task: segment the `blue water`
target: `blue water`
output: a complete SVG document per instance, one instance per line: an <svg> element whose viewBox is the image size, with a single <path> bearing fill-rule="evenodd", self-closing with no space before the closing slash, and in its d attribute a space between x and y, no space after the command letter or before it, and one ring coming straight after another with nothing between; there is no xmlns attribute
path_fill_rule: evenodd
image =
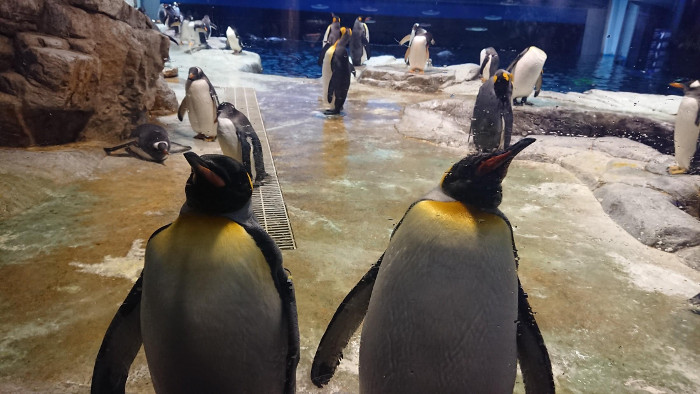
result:
<svg viewBox="0 0 700 394"><path fill-rule="evenodd" d="M641 93L682 95L681 91L667 85L678 78L663 72L653 73L625 67L614 62L612 57L604 57L590 61L579 61L566 58L560 58L550 55L544 65L543 90L562 92L582 92L592 89ZM294 77L320 78L322 68L316 64L321 46L317 43L290 40L254 38L248 40L246 49L260 54L264 73ZM457 64L479 63L479 50L441 47L433 46L430 51L433 66L438 67ZM403 59L405 48L398 45L379 45L371 44L370 49L371 56L390 55ZM506 68L517 55L519 51L501 51L499 55L501 68Z"/></svg>

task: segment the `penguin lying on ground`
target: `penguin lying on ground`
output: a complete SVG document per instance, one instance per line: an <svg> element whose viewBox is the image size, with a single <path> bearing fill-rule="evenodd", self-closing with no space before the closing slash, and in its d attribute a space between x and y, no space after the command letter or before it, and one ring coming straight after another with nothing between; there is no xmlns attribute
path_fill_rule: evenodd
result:
<svg viewBox="0 0 700 394"><path fill-rule="evenodd" d="M327 28L322 42L323 46L319 55L318 62L318 66L323 66L326 52L340 38L341 34L340 18L332 14L332 21Z"/></svg>
<svg viewBox="0 0 700 394"><path fill-rule="evenodd" d="M293 393L295 389L295 373L299 358L299 336L294 287L282 265L282 255L274 242L255 220L251 207L252 184L244 165L224 155L199 155L189 152L184 155L193 170L185 187L186 201L178 218L152 235L146 247L144 269L109 326L96 359L92 381L92 393L123 392L130 366L143 342L155 392L225 393L236 392L263 393Z"/></svg>
<svg viewBox="0 0 700 394"><path fill-rule="evenodd" d="M412 205L394 230L386 251L341 303L320 342L311 368L311 380L319 387L329 382L341 360L343 349L364 319L359 352L359 391L366 393L512 393L516 376L516 360L520 363L527 393L554 393L554 385L548 352L517 275L517 254L509 221L498 208L502 197L501 183L514 156L533 142L534 138L524 138L504 151L471 154L457 163L443 176L440 186Z"/></svg>
<svg viewBox="0 0 700 394"><path fill-rule="evenodd" d="M332 108L323 112L327 115L333 115L340 114L347 96L350 84L350 75L355 73L354 66L350 63L347 51L347 46L353 31L342 26L340 38L326 51L322 68L323 100L328 102Z"/></svg>
<svg viewBox="0 0 700 394"><path fill-rule="evenodd" d="M546 53L534 45L522 51L508 67L506 70L512 74L513 91L512 96L514 106L526 104L531 105L531 103L527 103L527 98L532 92L534 87L535 92L534 96L537 97L540 92L542 84L542 70L547 57ZM519 104L517 98L523 98Z"/></svg>
<svg viewBox="0 0 700 394"><path fill-rule="evenodd" d="M240 37L236 29L230 26L226 30L226 49L232 49L234 54L238 54L242 52L242 45L240 41Z"/></svg>
<svg viewBox="0 0 700 394"><path fill-rule="evenodd" d="M675 156L677 165L669 167L669 173L673 175L685 173L692 174L700 174L700 80L696 80L684 84L675 82L669 85L684 90L684 96L679 107L675 120L674 133Z"/></svg>
<svg viewBox="0 0 700 394"><path fill-rule="evenodd" d="M488 80L495 74L498 69L499 63L499 57L497 52L493 47L489 47L484 49L480 52L480 63L481 65L479 74L481 75L482 83Z"/></svg>
<svg viewBox="0 0 700 394"><path fill-rule="evenodd" d="M364 62L370 58L369 49L369 30L367 26L364 22L367 19L361 16L356 19L356 20L352 29L353 33L349 44L350 50L350 54L353 66L361 66Z"/></svg>
<svg viewBox="0 0 700 394"><path fill-rule="evenodd" d="M170 153L178 153L188 151L191 147L170 142L167 131L159 125L151 124L143 124L136 127L130 135L130 138L136 138L136 140L110 148L104 148L104 151L109 155L116 150L123 149L130 155L143 160L161 163L165 161ZM178 147L173 150L173 146Z"/></svg>
<svg viewBox="0 0 700 394"><path fill-rule="evenodd" d="M429 46L435 44L432 34L423 28L416 22L413 26L411 34L404 37L398 44L402 45L408 41L408 47L406 51L404 59L406 64L410 66L408 71L412 73L417 70L423 75L429 56Z"/></svg>
<svg viewBox="0 0 700 394"><path fill-rule="evenodd" d="M218 97L213 86L201 68L197 67L190 67L188 74L188 79L185 86L185 95L178 109L178 119L182 122L186 111L192 128L197 134L195 138L212 141L216 138L217 128L216 121L217 117Z"/></svg>
<svg viewBox="0 0 700 394"><path fill-rule="evenodd" d="M511 101L512 87L510 74L503 70L498 70L493 77L483 83L479 90L475 103L471 119L470 134L473 134L476 149L481 152L489 152L494 150L507 148L510 144L513 122L513 117Z"/></svg>
<svg viewBox="0 0 700 394"><path fill-rule="evenodd" d="M224 155L231 157L242 163L250 175L253 176L252 168L255 168L255 180L254 185L257 186L261 184L265 177L270 176L266 172L263 157L262 146L258 136L248 118L234 107L234 105L228 102L222 102L217 109L218 118L217 125L217 139ZM251 143L254 149L252 149L254 166L251 166ZM249 144L248 139L252 142Z"/></svg>

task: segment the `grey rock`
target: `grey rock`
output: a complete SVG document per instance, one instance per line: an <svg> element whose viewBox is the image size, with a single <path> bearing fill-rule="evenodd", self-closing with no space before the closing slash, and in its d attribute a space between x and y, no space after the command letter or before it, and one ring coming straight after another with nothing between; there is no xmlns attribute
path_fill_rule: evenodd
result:
<svg viewBox="0 0 700 394"><path fill-rule="evenodd" d="M155 103L150 112L152 116L162 116L171 114L177 112L179 104L175 94L171 88L170 88L162 75L161 75L156 84L157 91L156 92Z"/></svg>
<svg viewBox="0 0 700 394"><path fill-rule="evenodd" d="M683 259L688 266L695 269L700 270L700 246L695 246L678 251L676 254ZM700 301L700 294L697 296Z"/></svg>
<svg viewBox="0 0 700 394"><path fill-rule="evenodd" d="M10 38L0 34L0 72L6 71L11 68L14 61L14 50L12 42Z"/></svg>
<svg viewBox="0 0 700 394"><path fill-rule="evenodd" d="M27 31L36 31L39 24L39 20L44 6L44 0L4 0L0 2L0 33L12 37L18 32Z"/></svg>
<svg viewBox="0 0 700 394"><path fill-rule="evenodd" d="M426 70L424 74L409 73L406 68L401 69L393 66L379 66L375 67L367 66L358 77L358 81L364 84L388 88L396 90L431 93L436 92L444 86L448 86L454 83L455 79L455 70L439 69L434 68Z"/></svg>
<svg viewBox="0 0 700 394"><path fill-rule="evenodd" d="M446 69L455 71L455 83L460 83L466 81L471 81L477 79L479 75L480 66L476 64L468 63L467 64L451 65L446 67Z"/></svg>

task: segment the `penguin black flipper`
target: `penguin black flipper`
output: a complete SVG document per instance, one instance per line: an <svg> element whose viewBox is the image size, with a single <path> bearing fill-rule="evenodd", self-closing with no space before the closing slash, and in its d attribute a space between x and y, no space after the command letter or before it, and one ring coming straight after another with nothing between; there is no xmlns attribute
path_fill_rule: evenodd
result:
<svg viewBox="0 0 700 394"><path fill-rule="evenodd" d="M698 111L696 115L695 124L696 126L700 126L700 104L698 110Z"/></svg>
<svg viewBox="0 0 700 394"><path fill-rule="evenodd" d="M236 132L240 145L241 145L242 163L250 176L252 177L252 170L250 156L251 151L251 147L246 137L246 133L241 131L237 127Z"/></svg>
<svg viewBox="0 0 700 394"><path fill-rule="evenodd" d="M337 309L326 330L319 344L312 364L310 377L315 386L322 387L329 382L333 376L343 356L343 350L364 319L368 308L372 292L383 257L383 254L379 259L361 279L345 298Z"/></svg>
<svg viewBox="0 0 700 394"><path fill-rule="evenodd" d="M317 63L319 66L323 66L323 62L325 55L327 51L331 46L331 44L330 43L326 43L322 48L318 58Z"/></svg>
<svg viewBox="0 0 700 394"><path fill-rule="evenodd" d="M178 109L178 119L181 121L183 121L185 113L186 113L187 109L187 96L185 96L180 104L179 108Z"/></svg>
<svg viewBox="0 0 700 394"><path fill-rule="evenodd" d="M130 142L113 147L109 148L103 148L106 154L108 155L112 152L119 149L126 148L135 144L137 144L137 142L135 141L130 141Z"/></svg>
<svg viewBox="0 0 700 394"><path fill-rule="evenodd" d="M511 62L511 63L506 70L506 71L511 72L517 63L525 54L529 49L529 47L525 49Z"/></svg>
<svg viewBox="0 0 700 394"><path fill-rule="evenodd" d="M539 76L536 82L535 89L534 97L537 97L540 93L542 85L543 72L541 71Z"/></svg>
<svg viewBox="0 0 700 394"><path fill-rule="evenodd" d="M140 308L143 278L141 274L120 307L109 325L95 361L91 385L91 393L95 394L110 393L124 393L129 370L142 344ZM155 231L148 240L171 225L169 224Z"/></svg>
<svg viewBox="0 0 700 394"><path fill-rule="evenodd" d="M551 362L544 341L525 293L519 279L518 281L518 313L517 336L517 350L519 363L523 378L526 393L535 393L540 394L555 393L555 389L552 372Z"/></svg>

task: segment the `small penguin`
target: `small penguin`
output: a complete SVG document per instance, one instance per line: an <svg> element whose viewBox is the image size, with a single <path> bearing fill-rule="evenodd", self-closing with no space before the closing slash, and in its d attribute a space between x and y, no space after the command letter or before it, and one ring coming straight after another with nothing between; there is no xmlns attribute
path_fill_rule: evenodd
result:
<svg viewBox="0 0 700 394"><path fill-rule="evenodd" d="M198 29L196 21L192 20L186 20L181 23L180 28L180 40L182 44L186 43L191 47L195 46L199 46L201 41L199 35Z"/></svg>
<svg viewBox="0 0 700 394"><path fill-rule="evenodd" d="M512 97L514 105L532 104L527 102L527 98L532 92L534 87L535 92L534 96L537 97L541 91L542 81L543 66L547 58L546 53L534 45L522 51L508 67L506 70L512 74L513 93ZM523 98L519 104L517 98Z"/></svg>
<svg viewBox="0 0 700 394"><path fill-rule="evenodd" d="M212 141L216 138L217 128L216 124L217 120L217 108L219 103L217 94L213 86L200 67L190 67L188 74L188 79L185 86L185 95L178 109L178 119L182 122L185 112L187 112L192 129L198 133L195 138Z"/></svg>
<svg viewBox="0 0 700 394"><path fill-rule="evenodd" d="M480 53L480 65L481 63L480 72L482 83L488 80L495 74L498 69L499 63L499 57L497 52L493 47L489 47L484 49Z"/></svg>
<svg viewBox="0 0 700 394"><path fill-rule="evenodd" d="M216 25L212 23L210 18L208 15L204 15L204 16L201 20L202 24L205 26L206 30L206 39L210 38L212 33L212 29L218 29Z"/></svg>
<svg viewBox="0 0 700 394"><path fill-rule="evenodd" d="M184 155L193 170L185 187L186 201L177 220L157 230L150 238L146 247L144 270L109 325L96 359L92 380L92 393L123 392L131 363L143 343L155 392L207 392L294 393L295 375L299 357L299 335L294 287L282 264L282 255L274 242L256 221L251 208L252 185L248 173L241 163L222 155L199 155L189 152Z"/></svg>
<svg viewBox="0 0 700 394"><path fill-rule="evenodd" d="M512 134L513 118L511 101L512 87L509 73L501 69L497 71L494 76L482 84L477 95L471 120L470 132L474 137L474 143L477 150L481 152L488 152L498 149L508 148Z"/></svg>
<svg viewBox="0 0 700 394"><path fill-rule="evenodd" d="M226 41L227 49L231 49L234 54L238 54L242 52L242 46L240 41L240 37L236 29L230 26L226 30Z"/></svg>
<svg viewBox="0 0 700 394"><path fill-rule="evenodd" d="M370 58L369 49L369 30L365 22L366 18L359 16L356 20L352 29L353 33L349 44L350 50L350 54L353 66L361 66L364 62Z"/></svg>
<svg viewBox="0 0 700 394"><path fill-rule="evenodd" d="M700 80L695 80L684 84L677 82L671 83L670 86L683 89L684 93L684 97L681 101L675 120L674 135L675 157L677 165L669 167L669 173L673 175L686 173L691 174L700 174Z"/></svg>
<svg viewBox="0 0 700 394"><path fill-rule="evenodd" d="M103 148L109 156L112 152L124 148L128 154L143 160L162 163L167 159L169 154L183 152L191 149L191 147L172 143L180 148L173 151L167 131L159 125L151 124L143 124L136 127L129 136L136 139L127 143L110 148Z"/></svg>
<svg viewBox="0 0 700 394"><path fill-rule="evenodd" d="M323 66L325 55L327 51L331 46L335 44L337 40L341 37L341 33L340 18L332 14L332 21L327 28L322 42L323 47L319 55L318 62L318 66Z"/></svg>
<svg viewBox="0 0 700 394"><path fill-rule="evenodd" d="M253 175L252 168L255 168L255 186L261 185L263 180L269 175L265 170L262 148L259 138L248 118L242 113L236 109L234 105L228 102L222 102L217 109L218 118L217 125L217 139L224 155L234 158L238 161L242 162L249 174ZM252 148L254 166L251 166L251 142L253 149Z"/></svg>
<svg viewBox="0 0 700 394"><path fill-rule="evenodd" d="M350 84L350 74L355 72L353 67L349 60L347 50L347 46L353 31L342 26L340 39L326 51L324 59L322 71L323 93L323 100L326 100L333 108L325 111L325 115L333 115L340 114L347 96Z"/></svg>
<svg viewBox="0 0 700 394"><path fill-rule="evenodd" d="M311 368L311 381L320 387L330 380L341 360L343 349L364 319L359 352L359 393L453 393L462 392L485 393L512 393L516 377L516 366L519 359L527 393L554 393L551 365L546 347L517 275L517 255L510 222L498 208L502 197L501 183L513 158L535 140L526 137L504 151L472 154L455 164L443 177L439 186L411 206L394 230L386 251L345 298L335 313L319 344Z"/></svg>
<svg viewBox="0 0 700 394"><path fill-rule="evenodd" d="M432 34L423 28L416 22L413 26L411 34L404 37L398 44L402 45L408 41L408 47L406 51L404 59L406 64L409 65L409 72L414 73L416 70L423 74L429 57L429 46L435 44Z"/></svg>

